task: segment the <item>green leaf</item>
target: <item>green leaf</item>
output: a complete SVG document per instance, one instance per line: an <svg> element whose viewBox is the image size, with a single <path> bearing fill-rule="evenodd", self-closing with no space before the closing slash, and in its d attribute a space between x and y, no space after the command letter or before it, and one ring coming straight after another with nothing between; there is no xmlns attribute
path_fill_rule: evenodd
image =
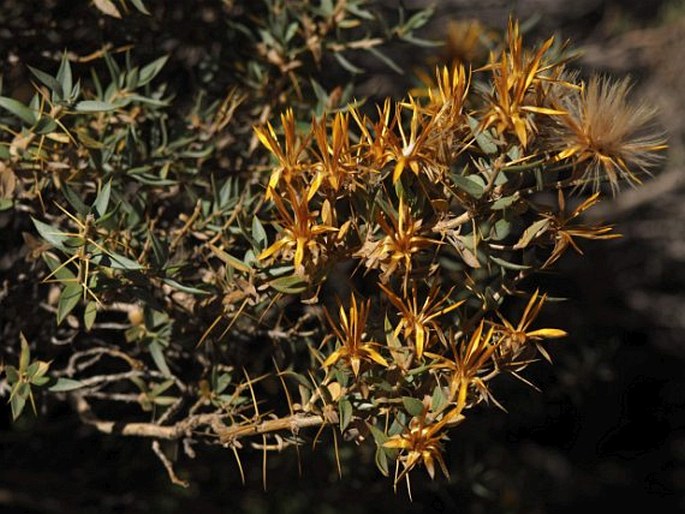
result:
<svg viewBox="0 0 685 514"><path fill-rule="evenodd" d="M58 130L58 126L56 122L45 114L43 114L37 121L32 130L35 134L44 135L50 134L55 132ZM59 135L63 136L66 135L60 132ZM56 134L52 134L53 138Z"/></svg>
<svg viewBox="0 0 685 514"><path fill-rule="evenodd" d="M415 416L419 416L423 413L424 407L422 401L416 398L407 396L402 396L402 402L405 409L410 415Z"/></svg>
<svg viewBox="0 0 685 514"><path fill-rule="evenodd" d="M108 252L107 254L102 254L102 253L94 255L91 260L96 264L112 268L113 269L119 269L131 271L141 270L145 268L136 261L112 252Z"/></svg>
<svg viewBox="0 0 685 514"><path fill-rule="evenodd" d="M31 109L20 102L11 98L0 96L0 106L32 127L36 122L36 118L35 114Z"/></svg>
<svg viewBox="0 0 685 514"><path fill-rule="evenodd" d="M20 335L21 349L19 361L19 374L22 375L26 372L29 365L30 359L30 348L27 340L22 332L20 332L19 337Z"/></svg>
<svg viewBox="0 0 685 514"><path fill-rule="evenodd" d="M495 142L494 139L487 131L479 129L479 121L472 117L468 117L468 122L472 132L480 149L486 154L492 155L498 153L498 147Z"/></svg>
<svg viewBox="0 0 685 514"><path fill-rule="evenodd" d="M50 89L57 99L64 99L64 92L61 85L56 78L49 74L35 68L28 66L31 73L41 82Z"/></svg>
<svg viewBox="0 0 685 514"><path fill-rule="evenodd" d="M232 378L230 373L223 373L217 377L216 382L214 389L214 393L220 394L224 392L230 384Z"/></svg>
<svg viewBox="0 0 685 514"><path fill-rule="evenodd" d="M118 107L108 102L96 100L84 100L77 103L75 107L76 111L85 113L89 113L106 112L115 110Z"/></svg>
<svg viewBox="0 0 685 514"><path fill-rule="evenodd" d="M367 426L371 433L377 446L382 447L384 443L388 441L389 438L387 434L386 434L371 423L367 422Z"/></svg>
<svg viewBox="0 0 685 514"><path fill-rule="evenodd" d="M37 360L29 365L26 371L26 376L29 381L30 382L35 384L35 380L43 378L49 369L50 364L49 362Z"/></svg>
<svg viewBox="0 0 685 514"><path fill-rule="evenodd" d="M394 330L391 324L389 319L386 314L384 322L384 329L386 336L386 343L389 348L397 350L401 349L402 347L398 337L396 337Z"/></svg>
<svg viewBox="0 0 685 514"><path fill-rule="evenodd" d="M305 291L309 288L307 282L302 279L302 277L295 275L290 275L292 276L281 277L269 282L270 286L277 291L286 294L297 294Z"/></svg>
<svg viewBox="0 0 685 514"><path fill-rule="evenodd" d="M512 195L500 198L494 202L491 206L491 210L501 210L506 208L510 206L515 203L519 199L517 194Z"/></svg>
<svg viewBox="0 0 685 514"><path fill-rule="evenodd" d="M530 266L519 264L512 263L496 257L489 255L490 259L498 265L506 269L517 271L526 270L532 267Z"/></svg>
<svg viewBox="0 0 685 514"><path fill-rule="evenodd" d="M37 387L41 387L50 382L51 378L47 376L42 376L38 377L34 377L31 381L31 384L37 386Z"/></svg>
<svg viewBox="0 0 685 514"><path fill-rule="evenodd" d="M354 65L348 60L339 52L334 52L333 55L340 65L349 72L353 74L360 74L364 72L364 70Z"/></svg>
<svg viewBox="0 0 685 514"><path fill-rule="evenodd" d="M101 189L98 194L93 204L96 211L101 217L106 214L110 199L111 195L111 181L108 181Z"/></svg>
<svg viewBox="0 0 685 514"><path fill-rule="evenodd" d="M163 375L168 377L171 376L171 373L166 362L161 344L157 341L153 341L148 347L149 352L155 364L159 370Z"/></svg>
<svg viewBox="0 0 685 514"><path fill-rule="evenodd" d="M12 416L13 421L16 421L21 414L25 406L27 397L29 395L22 395L15 393L11 398L10 402L11 406Z"/></svg>
<svg viewBox="0 0 685 514"><path fill-rule="evenodd" d="M479 177L471 175L472 176L462 176L454 173L451 178L454 183L457 187L471 196L477 199L482 198L484 191L484 185Z"/></svg>
<svg viewBox="0 0 685 514"><path fill-rule="evenodd" d="M62 266L62 263L57 259L53 257L50 253L45 252L41 255L43 259L50 269L53 274L53 277L66 284L70 282L74 282L76 277L74 273L66 266Z"/></svg>
<svg viewBox="0 0 685 514"><path fill-rule="evenodd" d="M351 3L346 3L344 6L345 9L356 17L368 20L374 20L374 16L371 12L361 9L357 4Z"/></svg>
<svg viewBox="0 0 685 514"><path fill-rule="evenodd" d="M150 15L150 13L147 9L145 5L143 4L142 0L131 0L131 2L138 11L144 14L149 15Z"/></svg>
<svg viewBox="0 0 685 514"><path fill-rule="evenodd" d="M75 192L68 184L63 184L61 191L68 203L75 209L78 214L85 216L90 210L90 209L82 200L80 195Z"/></svg>
<svg viewBox="0 0 685 514"><path fill-rule="evenodd" d="M80 298L82 297L83 291L82 285L78 283L70 283L62 290L58 304L57 321L58 326L76 306L79 302Z"/></svg>
<svg viewBox="0 0 685 514"><path fill-rule="evenodd" d="M431 400L431 411L434 413L440 412L447 404L448 400L445 394L443 389L440 385L436 385Z"/></svg>
<svg viewBox="0 0 685 514"><path fill-rule="evenodd" d="M511 224L508 220L504 219L498 219L495 223L490 232L490 238L496 241L500 241L506 238L510 234L511 230Z"/></svg>
<svg viewBox="0 0 685 514"><path fill-rule="evenodd" d="M152 244L154 260L154 263L159 267L163 267L167 264L169 255L168 249L167 245L163 244L162 243L155 233L150 230L148 232L148 236Z"/></svg>
<svg viewBox="0 0 685 514"><path fill-rule="evenodd" d="M344 432L350 422L352 418L353 411L353 407L350 401L346 398L341 400L338 404L339 415L340 421L340 431Z"/></svg>
<svg viewBox="0 0 685 514"><path fill-rule="evenodd" d="M376 48L374 47L370 47L366 49L369 52L394 71L402 76L404 74L404 70L399 66L389 57Z"/></svg>
<svg viewBox="0 0 685 514"><path fill-rule="evenodd" d="M375 463L377 467L383 476L389 477L390 471L389 473L388 457L386 449L381 447L377 447L375 453Z"/></svg>
<svg viewBox="0 0 685 514"><path fill-rule="evenodd" d="M168 56L163 56L143 67L140 71L138 82L138 87L143 86L147 84L157 76L164 66L168 60Z"/></svg>
<svg viewBox="0 0 685 514"><path fill-rule="evenodd" d="M241 260L229 254L223 250L217 247L212 244L209 244L209 247L214 254L221 260L226 264L240 271L249 273L251 270L251 268Z"/></svg>
<svg viewBox="0 0 685 514"><path fill-rule="evenodd" d="M152 388L148 394L148 398L154 398L160 395L171 387L175 383L174 379L169 379Z"/></svg>
<svg viewBox="0 0 685 514"><path fill-rule="evenodd" d="M19 372L16 367L15 367L11 365L6 365L5 368L5 374L6 372L7 379L10 384L14 384L20 380L20 376Z"/></svg>
<svg viewBox="0 0 685 514"><path fill-rule="evenodd" d="M257 244L258 250L261 251L265 249L267 241L267 235L265 229L260 221L257 216L254 216L252 223L252 237Z"/></svg>
<svg viewBox="0 0 685 514"><path fill-rule="evenodd" d="M66 51L63 55L58 72L57 71L56 81L60 83L63 95L63 99L68 99L71 95L73 87L72 71L67 56Z"/></svg>
<svg viewBox="0 0 685 514"><path fill-rule="evenodd" d="M96 318L97 314L97 302L93 301L89 301L86 306L84 312L83 317L85 330L89 332L92 328Z"/></svg>
<svg viewBox="0 0 685 514"><path fill-rule="evenodd" d="M163 281L166 284L180 291L191 294L200 295L207 295L211 294L210 292L197 288L191 286L187 286L180 283L170 278L164 278Z"/></svg>
<svg viewBox="0 0 685 514"><path fill-rule="evenodd" d="M85 385L80 381L72 379L60 377L56 381L53 385L48 388L49 391L54 392L66 392L78 389Z"/></svg>

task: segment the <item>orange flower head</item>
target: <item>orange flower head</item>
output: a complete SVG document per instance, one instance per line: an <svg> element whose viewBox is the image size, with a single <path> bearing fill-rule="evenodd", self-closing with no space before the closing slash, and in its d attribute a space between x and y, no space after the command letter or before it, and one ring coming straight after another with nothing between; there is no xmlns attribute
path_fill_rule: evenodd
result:
<svg viewBox="0 0 685 514"><path fill-rule="evenodd" d="M316 261L327 247L321 239L324 234L338 231L338 228L323 224L317 224L317 214L310 212L307 195L298 196L292 186L287 185L288 198L292 211L287 208L282 198L270 189L272 197L277 209L280 219L280 223L283 228L278 240L272 245L259 254L258 259L263 260L275 255L281 255L287 260L292 259L296 272L303 273L303 265L306 260Z"/></svg>
<svg viewBox="0 0 685 514"><path fill-rule="evenodd" d="M418 300L417 286L413 285L411 298L403 299L398 296L384 284L379 285L393 305L399 309L400 320L395 330L395 338L402 331L405 339L412 338L416 354L418 358L422 357L425 349L433 343L432 334L436 333L440 339L445 339L442 328L436 319L459 307L464 301L457 302L443 307L451 295L452 289L442 298L438 299L438 291L436 287L432 288L422 303Z"/></svg>
<svg viewBox="0 0 685 514"><path fill-rule="evenodd" d="M361 361L371 361L386 367L390 364L381 356L375 348L379 343L372 341L365 341L366 322L369 312L370 300L358 304L356 297L352 292L349 310L348 311L340 304L339 309L339 323L334 322L327 310L323 310L337 339L341 346L328 356L322 365L325 369L332 366L337 362L342 360L350 366L355 376L359 375Z"/></svg>

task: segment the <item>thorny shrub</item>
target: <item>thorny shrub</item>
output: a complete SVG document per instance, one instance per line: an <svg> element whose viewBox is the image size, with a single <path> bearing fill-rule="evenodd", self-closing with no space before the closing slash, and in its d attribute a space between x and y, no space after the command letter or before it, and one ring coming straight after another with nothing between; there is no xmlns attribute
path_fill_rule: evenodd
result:
<svg viewBox="0 0 685 514"><path fill-rule="evenodd" d="M354 81L327 91L313 78L325 62L338 64L337 74L360 72L345 52L366 50L392 68L398 66L378 48L390 38L426 45L413 35L430 13L400 14L395 28L384 27L382 14L363 1L309 3L265 1L266 17L250 16L248 4L225 3L230 33L254 50L230 65L236 79L223 99L199 95L185 111L173 103L172 93L160 80L166 57L138 67L130 53L95 52L90 79L75 80L68 53L54 75L31 67L35 94L28 103L2 96L1 207L23 234L22 258L4 293L9 299L29 287L38 300L21 318L5 323L4 370L0 391L9 398L15 419L38 398L69 401L83 422L102 432L150 438L172 481L184 485L157 441L177 441L192 458L195 443L221 444L234 453L241 474L246 441L266 454L306 443L315 427L313 442L327 437L336 450L342 442L374 446L376 466L397 484L418 467L448 473L442 454L447 437L480 404L501 406L490 388L493 379L503 373L517 376L540 356L549 360L544 341L564 337L563 329L537 327L536 318L549 297L533 286L520 291L520 282L537 272L550 269L569 248L581 253L582 241L618 238L610 226L584 224L582 217L607 191L616 194L622 181L637 186L666 146L653 125L653 110L629 97L630 83L601 77L584 80L567 68L569 52L551 38L531 49L524 48L518 23L511 21L503 40L471 24L459 44L450 38L451 60L401 101L386 100L376 105L352 100ZM139 0L119 5L103 0L93 5L120 23L147 7ZM507 298L521 298L523 313L512 320L500 311ZM475 44L486 45L490 57L480 66L463 55L485 55ZM56 319L42 322L46 311Z"/></svg>

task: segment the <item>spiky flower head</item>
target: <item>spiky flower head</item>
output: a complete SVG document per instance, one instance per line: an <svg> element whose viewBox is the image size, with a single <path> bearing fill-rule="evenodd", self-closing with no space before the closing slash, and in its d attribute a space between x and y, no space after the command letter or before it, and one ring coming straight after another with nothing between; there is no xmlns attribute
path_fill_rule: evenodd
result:
<svg viewBox="0 0 685 514"><path fill-rule="evenodd" d="M604 181L608 181L613 193L617 192L622 179L633 185L640 184L640 173L647 173L661 158L660 152L666 148L665 141L661 133L654 129L655 110L642 101L629 101L628 96L632 87L629 78L617 81L594 75L579 93L568 96L565 105L568 115L557 119L560 126L554 142L562 148L557 155L558 160L573 159L577 172L584 185L591 184L596 192Z"/></svg>

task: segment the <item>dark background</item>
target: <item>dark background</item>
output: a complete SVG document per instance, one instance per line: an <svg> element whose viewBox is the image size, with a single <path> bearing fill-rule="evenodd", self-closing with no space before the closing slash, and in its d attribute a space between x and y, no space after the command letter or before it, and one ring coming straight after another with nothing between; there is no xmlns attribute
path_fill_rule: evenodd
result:
<svg viewBox="0 0 685 514"><path fill-rule="evenodd" d="M261 453L243 451L248 484L243 487L231 452L217 448L198 448L198 459L180 458L177 471L192 482L188 490L173 486L146 441L106 437L82 426L66 405L50 404L40 417L25 416L13 426L4 404L0 413L0 511L5 512L317 512L364 512L565 513L611 511L672 513L685 511L685 424L683 363L685 356L685 266L685 189L683 185L685 97L685 3L681 1L523 0L518 2L454 0L438 2L438 13L428 31L434 37L450 19L478 18L497 28L504 28L510 10L523 20L538 17L531 38L555 32L584 51L578 63L584 73L630 74L638 81L633 94L646 97L661 109L660 122L668 133L670 149L663 170L643 187L602 204L601 218L616 224L624 239L586 246L585 258L567 254L556 273L533 279L555 295L569 298L565 304L550 305L539 325L563 328L573 335L548 345L556 365L540 363L528 368L526 376L541 388L541 393L509 378L500 378L493 391L509 413L480 407L453 435L446 452L451 478L431 481L420 471L413 474L413 503L409 503L404 486L393 495L391 481L379 476L369 456L343 446L343 479L338 479L329 445L302 449L302 477L298 477L298 460L293 450L269 458L268 494L261 490ZM0 30L0 48L5 74L17 72L7 61L12 49L31 44L31 37L12 20L7 9ZM44 23L70 10L61 2L45 2ZM381 74L372 81L391 90L398 84L396 77ZM178 39L196 37L190 21Z"/></svg>

